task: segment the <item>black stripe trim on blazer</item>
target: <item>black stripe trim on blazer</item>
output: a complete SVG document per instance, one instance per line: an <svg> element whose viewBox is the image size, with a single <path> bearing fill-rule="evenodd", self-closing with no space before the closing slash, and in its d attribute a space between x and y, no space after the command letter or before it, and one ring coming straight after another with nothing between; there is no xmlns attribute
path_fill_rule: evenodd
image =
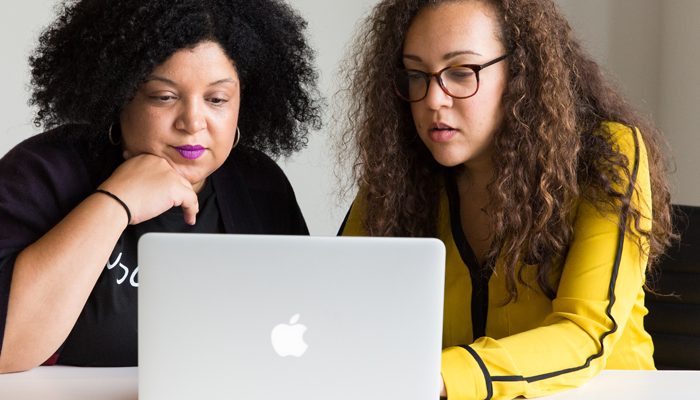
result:
<svg viewBox="0 0 700 400"><path fill-rule="evenodd" d="M464 349L471 354L471 355L475 360L479 366L485 378L487 393L485 400L490 400L493 396L493 386L489 372L485 364L481 358L476 352L475 350L468 346L464 345L459 345Z"/></svg>
<svg viewBox="0 0 700 400"><path fill-rule="evenodd" d="M469 271L472 287L471 304L472 338L473 341L486 335L485 331L488 314L489 282L493 269L487 266L481 266L477 259L473 250L466 239L461 223L461 213L460 209L459 194L453 174L447 174L446 191L448 196L450 222L453 240L459 252L462 261Z"/></svg>
<svg viewBox="0 0 700 400"><path fill-rule="evenodd" d="M622 254L627 223L627 216L631 202L638 173L640 152L637 131L634 127L630 127L634 138L635 148L635 161L626 195L628 202L622 206L617 250L609 287L609 302L605 312L607 317L610 319L613 325L609 331L603 333L599 339L600 345L600 350L587 358L583 365L543 374L528 377L518 376L497 376L489 377L493 381L510 382L521 381L534 382L581 370L587 368L594 359L601 357L604 353L604 339L611 334L617 331L618 325L611 312L615 301L615 293L614 291L618 275Z"/></svg>

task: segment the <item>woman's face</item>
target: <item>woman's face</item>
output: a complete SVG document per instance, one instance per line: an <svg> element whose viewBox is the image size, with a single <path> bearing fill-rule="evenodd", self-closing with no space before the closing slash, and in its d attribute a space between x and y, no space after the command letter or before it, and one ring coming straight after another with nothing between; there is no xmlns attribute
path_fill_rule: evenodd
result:
<svg viewBox="0 0 700 400"><path fill-rule="evenodd" d="M501 125L503 112L501 99L507 83L507 65L504 60L482 70L479 74L480 82L478 91L474 96L464 99L453 99L441 89L434 77L431 81L427 96L422 100L411 104L411 111L418 134L438 163L449 167L463 164L470 168L489 167L494 134ZM429 72L437 72L448 66L463 64L481 65L505 54L506 50L496 34L501 28L494 18L495 14L490 7L479 1L446 2L436 7L427 7L419 12L409 27L404 43L403 60L405 68Z"/></svg>
<svg viewBox="0 0 700 400"><path fill-rule="evenodd" d="M162 64L155 68L138 90L134 98L124 108L120 117L123 146L128 158L146 152L163 158L191 183L197 192L202 187L207 177L224 163L232 149L235 138L240 100L240 86L237 72L232 62L217 43L205 41L193 48L179 50Z"/></svg>

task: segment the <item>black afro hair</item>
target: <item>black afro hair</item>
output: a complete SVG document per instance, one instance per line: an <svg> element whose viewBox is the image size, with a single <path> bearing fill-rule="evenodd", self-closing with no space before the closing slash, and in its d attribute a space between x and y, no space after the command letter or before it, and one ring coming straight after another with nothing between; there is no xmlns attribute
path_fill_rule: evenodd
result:
<svg viewBox="0 0 700 400"><path fill-rule="evenodd" d="M317 74L313 66L314 56L304 36L306 22L282 1L274 0L84 0L65 3L59 7L58 17L40 37L38 47L30 58L33 91L30 103L38 108L35 123L48 128L71 123L89 124L94 127L96 137L105 134L110 126L116 122L123 106L131 100L139 86L155 67L161 64L178 50L192 47L205 40L217 41L234 62L241 81L241 101L239 126L243 133L243 143L274 156L287 155L305 146L309 129L319 129L321 124L321 103L317 88Z"/></svg>

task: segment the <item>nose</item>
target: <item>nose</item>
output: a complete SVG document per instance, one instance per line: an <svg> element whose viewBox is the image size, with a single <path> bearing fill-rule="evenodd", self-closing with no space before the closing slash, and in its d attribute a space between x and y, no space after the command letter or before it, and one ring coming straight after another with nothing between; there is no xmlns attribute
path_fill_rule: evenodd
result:
<svg viewBox="0 0 700 400"><path fill-rule="evenodd" d="M450 107L453 101L452 97L447 94L442 88L438 80L438 77L432 77L429 83L428 91L424 100L425 104L432 110L437 110L444 107Z"/></svg>
<svg viewBox="0 0 700 400"><path fill-rule="evenodd" d="M175 124L176 129L192 134L201 131L207 127L206 119L204 113L204 106L200 101L194 100L189 100L184 102Z"/></svg>

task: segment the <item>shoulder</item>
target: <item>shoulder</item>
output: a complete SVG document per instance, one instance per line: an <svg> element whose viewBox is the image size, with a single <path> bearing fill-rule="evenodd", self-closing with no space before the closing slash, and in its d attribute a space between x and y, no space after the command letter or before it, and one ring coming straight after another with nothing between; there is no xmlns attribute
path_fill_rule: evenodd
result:
<svg viewBox="0 0 700 400"><path fill-rule="evenodd" d="M364 222L366 215L366 190L360 189L352 203L339 229L338 234L342 236L367 236L367 230L365 229Z"/></svg>
<svg viewBox="0 0 700 400"><path fill-rule="evenodd" d="M32 137L18 144L0 160L0 223L4 235L0 235L0 249L22 248L42 235L59 221L92 190L89 168L83 160L88 156L88 145L72 136L73 131L65 132L71 127L62 127Z"/></svg>
<svg viewBox="0 0 700 400"><path fill-rule="evenodd" d="M87 126L75 125L64 125L28 138L18 144L5 155L0 161L3 166L14 165L19 165L36 162L52 162L57 167L66 162L74 162L85 158L89 151L89 129Z"/></svg>
<svg viewBox="0 0 700 400"><path fill-rule="evenodd" d="M31 137L18 144L0 160L0 174L3 178L0 182L0 195L4 201L14 200L22 203L22 199L35 201L44 200L59 203L65 201L71 204L76 196L82 196L86 190L90 190L90 186L94 179L95 167L89 160L98 160L96 148L90 144L88 137L88 128L77 125L65 125Z"/></svg>
<svg viewBox="0 0 700 400"><path fill-rule="evenodd" d="M601 135L609 141L616 152L625 155L628 159L628 163L631 167L635 162L641 158L646 158L646 150L641 132L635 127L626 125L618 122L607 121L602 123L596 134Z"/></svg>
<svg viewBox="0 0 700 400"><path fill-rule="evenodd" d="M602 161L610 163L610 169L603 172L607 174L607 179L613 191L617 193L619 197L629 198L634 208L646 217L641 225L646 226L650 223L652 204L650 169L649 161L643 135L637 127L629 126L615 122L604 122L596 133L609 142L613 152L620 156L617 160L604 157ZM595 203L601 208L600 202ZM612 202L618 206L618 202Z"/></svg>

